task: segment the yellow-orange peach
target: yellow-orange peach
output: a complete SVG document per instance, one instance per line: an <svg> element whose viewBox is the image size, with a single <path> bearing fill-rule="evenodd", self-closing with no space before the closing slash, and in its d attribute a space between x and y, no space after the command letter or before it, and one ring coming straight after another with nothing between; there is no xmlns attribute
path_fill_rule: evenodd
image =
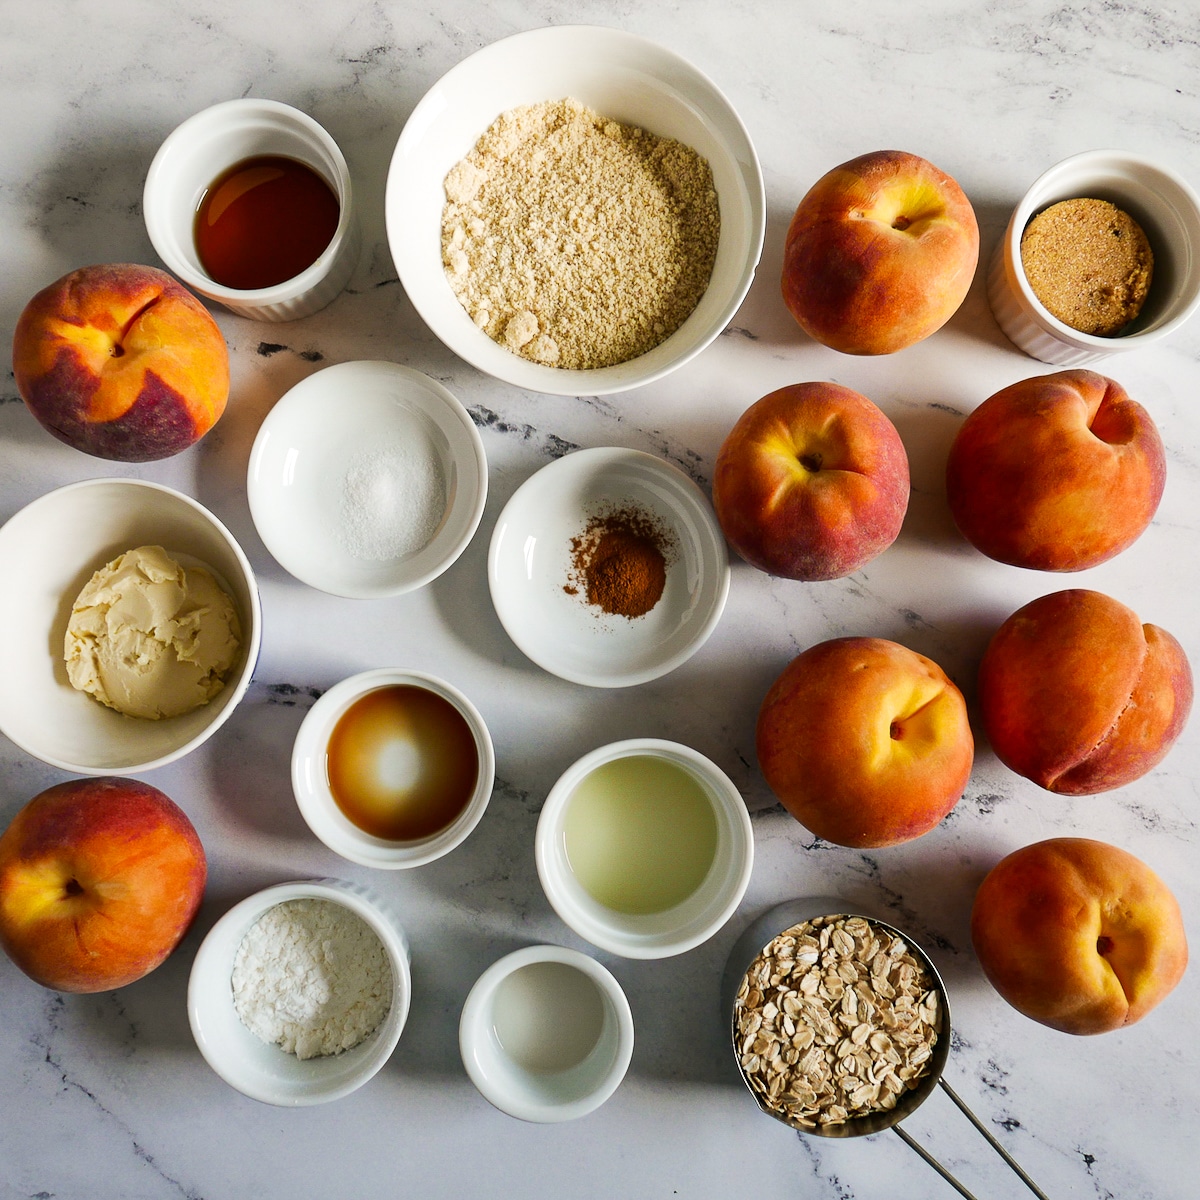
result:
<svg viewBox="0 0 1200 1200"><path fill-rule="evenodd" d="M907 453L893 424L877 406L860 394L834 383L798 383L772 392L751 406L736 423L719 450L713 481L713 501L718 520L730 544L749 563L776 576L809 581L841 578L860 568L893 543L901 527L910 495Z"/></svg>
<svg viewBox="0 0 1200 1200"><path fill-rule="evenodd" d="M879 847L904 842L928 832L953 808L967 784L973 761L973 741L962 693L933 661L884 638L840 638L814 645L793 660L769 689L759 712L756 740L758 762L768 784L789 812L820 838L850 847Z"/></svg>
<svg viewBox="0 0 1200 1200"><path fill-rule="evenodd" d="M200 904L206 877L206 860L199 838L185 814L160 790L135 780L111 777L67 782L43 791L20 810L0 839L0 944L19 968L43 986L69 992L96 992L119 988L140 978L159 965L182 939Z"/></svg>
<svg viewBox="0 0 1200 1200"><path fill-rule="evenodd" d="M925 338L941 327L960 306L970 287L978 257L978 227L971 204L955 180L921 157L900 151L880 151L858 157L831 170L814 185L798 205L787 234L782 279L783 300L799 324L814 339L844 353L874 355L894 352Z"/></svg>
<svg viewBox="0 0 1200 1200"><path fill-rule="evenodd" d="M1194 694L1190 665L1178 641L1160 627L1141 623L1131 608L1095 590L1069 589L1035 599L1008 618L992 638L979 669L978 692L986 733L998 757L1010 768L1048 790L1066 794L1093 794L1128 784L1154 767L1166 754L1186 723Z"/></svg>
<svg viewBox="0 0 1200 1200"><path fill-rule="evenodd" d="M1163 492L1166 468L1163 444L1151 416L1114 381L1091 371L1073 370L1022 380L989 397L967 417L952 445L947 464L947 497L952 515L961 532L984 554L1011 565L1051 571L1078 571L1106 561L1134 542L1153 518Z"/></svg>
<svg viewBox="0 0 1200 1200"><path fill-rule="evenodd" d="M1005 1000L1023 1014L1050 1027L1072 1034L1097 1034L1138 1022L1176 986L1186 969L1188 949L1179 905L1162 880L1138 858L1110 844L1083 838L1056 838L1020 848L995 866L979 887L972 910L971 931L975 952L988 979Z"/></svg>
<svg viewBox="0 0 1200 1200"><path fill-rule="evenodd" d="M34 296L19 318L13 338L13 367L17 388L33 415L55 437L83 452L106 459L137 462L159 459L178 453L203 436L222 414L229 392L229 364L225 342L211 315L188 290L160 269L133 264L86 266L63 277Z"/></svg>

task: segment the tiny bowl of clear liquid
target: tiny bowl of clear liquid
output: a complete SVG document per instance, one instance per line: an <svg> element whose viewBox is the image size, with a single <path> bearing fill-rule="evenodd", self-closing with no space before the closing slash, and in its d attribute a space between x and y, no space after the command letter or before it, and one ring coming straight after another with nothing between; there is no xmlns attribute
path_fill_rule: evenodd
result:
<svg viewBox="0 0 1200 1200"><path fill-rule="evenodd" d="M559 778L544 802L535 837L535 855L540 881L550 903L569 928L599 948L627 957L645 959L668 957L694 948L716 933L731 916L745 893L753 863L753 833L744 800L726 774L705 756L682 744L649 738L636 738L603 746L582 757Z"/></svg>
<svg viewBox="0 0 1200 1200"><path fill-rule="evenodd" d="M518 950L497 961L481 975L467 996L459 1026L460 1053L468 1075L483 1097L501 1111L525 1121L546 1123L570 1120L589 1114L611 1096L625 1076L632 1054L635 1033L629 1003L616 979L605 967L579 951L551 945L537 945Z"/></svg>

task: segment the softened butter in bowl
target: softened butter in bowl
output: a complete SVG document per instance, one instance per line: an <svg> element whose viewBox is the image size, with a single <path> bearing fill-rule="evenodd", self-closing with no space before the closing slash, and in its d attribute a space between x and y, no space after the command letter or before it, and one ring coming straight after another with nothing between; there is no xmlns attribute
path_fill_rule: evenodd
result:
<svg viewBox="0 0 1200 1200"><path fill-rule="evenodd" d="M219 691L237 660L241 638L235 604L205 567L184 567L158 546L142 546L129 550L97 571L75 600L65 635L64 656L71 685L107 706L129 716L154 720L178 716L210 701Z"/></svg>

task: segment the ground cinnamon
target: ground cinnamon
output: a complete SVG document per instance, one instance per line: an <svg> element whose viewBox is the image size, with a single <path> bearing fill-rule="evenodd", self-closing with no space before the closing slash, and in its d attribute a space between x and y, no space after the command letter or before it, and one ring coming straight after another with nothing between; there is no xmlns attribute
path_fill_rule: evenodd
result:
<svg viewBox="0 0 1200 1200"><path fill-rule="evenodd" d="M664 590L670 539L655 520L640 510L628 508L591 518L583 533L571 540L573 575L565 590L570 594L584 593L588 603L599 607L603 612L632 619L648 612L657 604Z"/></svg>

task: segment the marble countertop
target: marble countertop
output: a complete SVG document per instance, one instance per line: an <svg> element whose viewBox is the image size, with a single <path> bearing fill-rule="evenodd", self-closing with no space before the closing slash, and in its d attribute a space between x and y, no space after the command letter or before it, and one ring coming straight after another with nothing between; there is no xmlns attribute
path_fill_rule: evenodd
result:
<svg viewBox="0 0 1200 1200"><path fill-rule="evenodd" d="M233 96L273 97L310 112L343 146L362 205L365 250L348 290L317 316L278 326L216 313L231 350L234 383L227 415L199 445L169 461L136 466L103 462L59 445L26 412L8 370L0 391L0 521L52 488L83 478L123 474L167 483L197 497L231 527L258 572L264 612L263 653L249 695L209 744L148 776L190 814L208 851L211 878L199 920L177 952L149 978L113 993L73 997L44 990L0 959L0 1198L217 1200L399 1195L536 1197L949 1196L953 1192L890 1133L847 1143L803 1137L760 1115L737 1079L719 1016L718 978L737 932L764 907L799 894L832 893L886 913L926 947L946 979L955 1018L946 1078L1050 1196L1169 1200L1194 1194L1200 1154L1191 1126L1200 1107L1200 971L1138 1026L1096 1038L1072 1038L1031 1022L1000 1001L970 949L967 914L979 880L1007 851L1051 835L1110 840L1148 862L1177 894L1193 932L1200 929L1199 720L1149 776L1107 795L1058 799L1006 770L982 741L965 798L933 833L901 847L864 853L821 844L776 805L754 763L753 724L766 687L799 649L834 635L891 637L939 661L975 703L974 673L990 633L1021 603L1065 585L1105 590L1175 634L1199 664L1200 319L1162 344L1101 364L1153 413L1168 449L1167 491L1152 527L1119 558L1066 581L989 562L956 535L943 494L944 457L963 416L999 387L1052 369L1019 353L996 328L979 275L961 311L933 338L888 358L850 359L807 340L777 294L784 230L799 197L829 167L870 149L903 148L954 174L977 208L985 263L1022 191L1049 165L1077 151L1113 146L1141 151L1200 186L1200 13L1191 5L1058 0L835 5L780 0L626 4L615 0L319 4L311 0L161 4L140 0L44 0L0 9L0 89L7 132L0 167L0 306L6 331L34 291L85 262L156 262L140 217L143 176L162 137L191 113ZM384 235L382 204L388 159L407 116L428 87L465 55L512 32L565 21L622 26L691 59L731 98L757 144L768 192L767 238L757 281L728 331L686 368L636 392L604 398L536 396L493 381L449 354L417 317L397 280ZM913 500L896 546L850 578L814 586L770 578L737 561L726 613L709 643L672 675L619 693L570 685L533 666L508 640L491 608L484 575L487 541L502 505L531 473L573 447L628 445L685 465L706 489L719 444L740 412L769 389L807 379L832 379L871 396L896 423L912 461ZM525 1125L494 1110L471 1087L457 1055L457 1018L470 984L500 954L537 940L587 948L554 916L537 883L531 841L541 801L563 768L597 744L639 734L682 741L714 759L736 782L752 812L758 857L746 900L724 931L678 959L639 963L596 952L629 994L638 1036L631 1071L616 1095L590 1117L560 1126ZM483 436L492 478L482 526L460 561L426 589L389 601L338 600L297 583L273 561L253 528L244 488L249 449L262 419L286 389L325 364L370 357L405 363L440 379L469 409ZM246 1100L211 1072L192 1043L184 1006L189 966L202 935L233 902L272 882L318 874L372 882L402 910L413 948L413 1011L394 1057L368 1085L336 1104L289 1112ZM340 678L382 664L432 671L467 692L489 722L497 750L497 787L482 825L454 854L418 870L382 874L341 861L310 835L291 798L290 742L313 699ZM905 1125L982 1198L1029 1194L939 1093ZM35 793L65 777L0 738L0 827Z"/></svg>

